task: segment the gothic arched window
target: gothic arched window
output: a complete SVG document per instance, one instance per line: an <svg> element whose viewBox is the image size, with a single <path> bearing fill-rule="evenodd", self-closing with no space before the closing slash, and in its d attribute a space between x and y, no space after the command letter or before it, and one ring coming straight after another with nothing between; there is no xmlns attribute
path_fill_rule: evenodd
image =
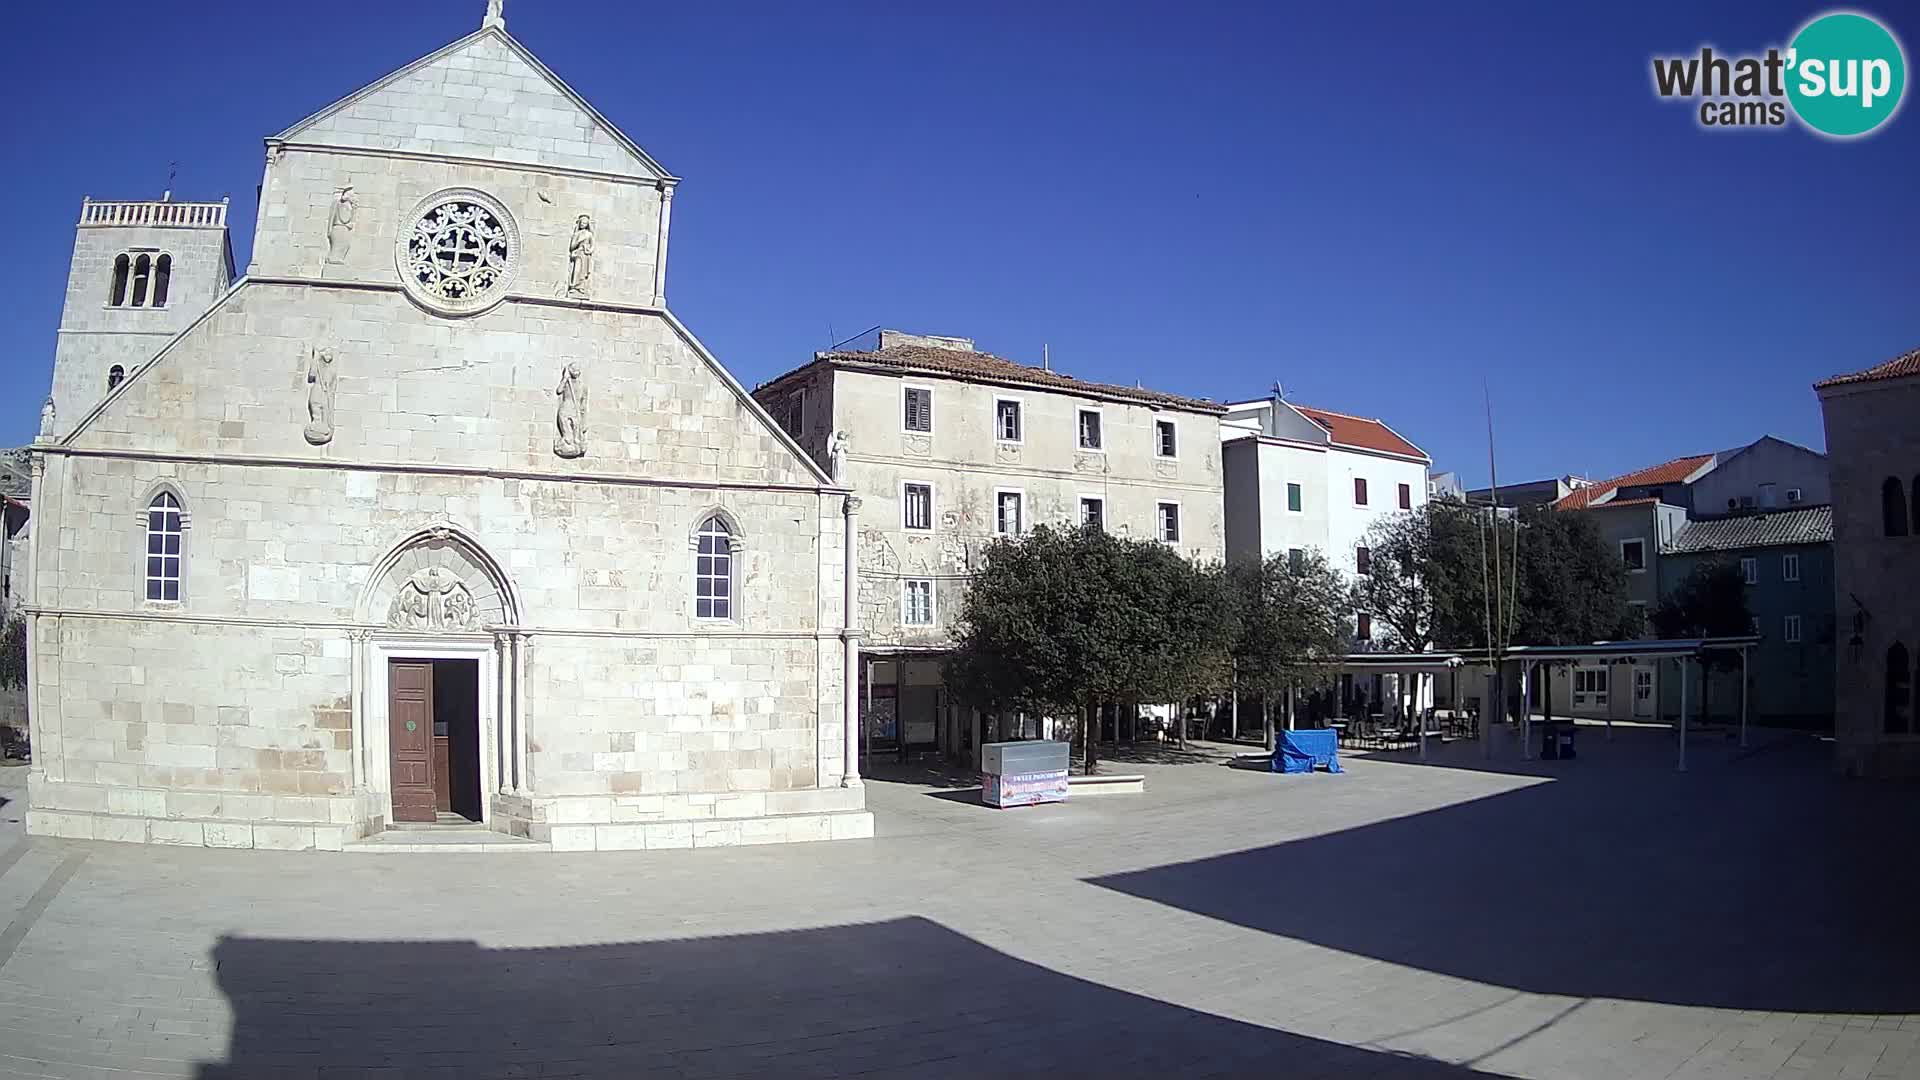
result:
<svg viewBox="0 0 1920 1080"><path fill-rule="evenodd" d="M730 620L733 616L734 584L733 531L717 513L704 518L696 535L696 618Z"/></svg>
<svg viewBox="0 0 1920 1080"><path fill-rule="evenodd" d="M1884 535L1891 537L1905 536L1909 534L1908 514L1904 486L1898 477L1887 477L1883 483L1882 492L1883 527Z"/></svg>
<svg viewBox="0 0 1920 1080"><path fill-rule="evenodd" d="M161 254L156 261L153 282L153 307L164 307L168 299L172 266L171 255Z"/></svg>
<svg viewBox="0 0 1920 1080"><path fill-rule="evenodd" d="M110 295L110 306L124 306L126 301L131 265L131 258L123 253L115 259Z"/></svg>
<svg viewBox="0 0 1920 1080"><path fill-rule="evenodd" d="M109 392L115 389L124 381L126 373L123 366L116 364L110 368L107 381Z"/></svg>
<svg viewBox="0 0 1920 1080"><path fill-rule="evenodd" d="M182 507L172 492L162 491L148 505L146 529L147 545L145 576L147 600L172 603L180 601L184 529Z"/></svg>
<svg viewBox="0 0 1920 1080"><path fill-rule="evenodd" d="M1908 653L1904 645L1896 641L1888 649L1886 660L1885 709L1885 731L1890 734L1904 734L1911 730L1909 707L1912 693Z"/></svg>

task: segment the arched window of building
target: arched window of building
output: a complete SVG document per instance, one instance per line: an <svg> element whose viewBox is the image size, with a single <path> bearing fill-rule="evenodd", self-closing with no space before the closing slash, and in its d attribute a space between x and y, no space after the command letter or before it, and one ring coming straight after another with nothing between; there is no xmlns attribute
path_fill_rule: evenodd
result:
<svg viewBox="0 0 1920 1080"><path fill-rule="evenodd" d="M107 380L109 392L115 389L125 380L126 373L123 366L117 364L110 367Z"/></svg>
<svg viewBox="0 0 1920 1080"><path fill-rule="evenodd" d="M696 618L726 620L733 618L734 582L733 531L720 515L714 513L703 520L696 535Z"/></svg>
<svg viewBox="0 0 1920 1080"><path fill-rule="evenodd" d="M1911 730L1909 707L1911 703L1912 679L1907 650L1903 644L1896 642L1889 647L1886 659L1885 712L1885 731L1890 734L1904 734Z"/></svg>
<svg viewBox="0 0 1920 1080"><path fill-rule="evenodd" d="M162 254L156 259L153 280L153 307L164 307L167 302L170 285L172 262L170 255Z"/></svg>
<svg viewBox="0 0 1920 1080"><path fill-rule="evenodd" d="M1909 534L1908 513L1904 487L1898 477L1887 477L1883 483L1882 494L1883 524L1884 534L1890 537L1905 536Z"/></svg>
<svg viewBox="0 0 1920 1080"><path fill-rule="evenodd" d="M147 513L147 548L145 572L146 600L172 603L180 601L184 529L183 512L179 501L172 492L162 491L150 501Z"/></svg>
<svg viewBox="0 0 1920 1080"><path fill-rule="evenodd" d="M115 259L110 295L110 306L123 306L127 298L131 260L128 255L122 254Z"/></svg>
<svg viewBox="0 0 1920 1080"><path fill-rule="evenodd" d="M152 264L151 256L142 253L133 262L131 307L146 307L151 282Z"/></svg>

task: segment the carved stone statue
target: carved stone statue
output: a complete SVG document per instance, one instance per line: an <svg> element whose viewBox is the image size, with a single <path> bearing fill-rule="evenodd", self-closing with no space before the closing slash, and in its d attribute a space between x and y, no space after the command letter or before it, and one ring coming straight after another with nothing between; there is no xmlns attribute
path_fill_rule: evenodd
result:
<svg viewBox="0 0 1920 1080"><path fill-rule="evenodd" d="M584 455L583 433L586 387L578 362L569 362L563 370L556 392L558 400L556 415L557 436L554 443L554 453L562 458L575 459Z"/></svg>
<svg viewBox="0 0 1920 1080"><path fill-rule="evenodd" d="M337 192L328 227L328 250L327 263L332 264L343 263L350 253L356 208L353 185L347 184Z"/></svg>
<svg viewBox="0 0 1920 1080"><path fill-rule="evenodd" d="M584 299L589 297L594 266L594 245L593 222L589 215L582 214L577 218L569 249L569 273L567 293L569 298Z"/></svg>
<svg viewBox="0 0 1920 1080"><path fill-rule="evenodd" d="M846 480L847 457L850 444L850 435L844 430L836 430L829 439L827 450L829 462L829 475L836 481Z"/></svg>
<svg viewBox="0 0 1920 1080"><path fill-rule="evenodd" d="M337 378L334 356L330 349L314 349L306 376L308 392L308 407L309 418L304 430L305 439L312 445L323 445L330 442L334 433L334 400Z"/></svg>
<svg viewBox="0 0 1920 1080"><path fill-rule="evenodd" d="M487 0L486 14L483 23L483 27L496 26L504 26L503 0Z"/></svg>
<svg viewBox="0 0 1920 1080"><path fill-rule="evenodd" d="M393 628L420 631L466 631L476 629L476 605L466 585L450 571L442 567L434 566L420 570L399 587L390 606L388 625Z"/></svg>
<svg viewBox="0 0 1920 1080"><path fill-rule="evenodd" d="M50 436L54 434L56 407L53 397L49 396L44 402L40 411L39 436Z"/></svg>

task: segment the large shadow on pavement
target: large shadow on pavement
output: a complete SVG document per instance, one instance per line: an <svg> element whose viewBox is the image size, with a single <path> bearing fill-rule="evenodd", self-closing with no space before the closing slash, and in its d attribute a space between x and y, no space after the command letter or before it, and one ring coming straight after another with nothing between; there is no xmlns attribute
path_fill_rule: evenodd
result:
<svg viewBox="0 0 1920 1080"><path fill-rule="evenodd" d="M1912 1013L1920 1005L1920 788L1844 781L1810 769L1767 768L1704 773L1565 769L1559 779L1424 813L1227 855L1092 879L1106 888L1253 928L1407 966L1530 992L1756 1010L1826 1013ZM1275 782L1366 783L1356 772L1344 777L1275 777Z"/></svg>
<svg viewBox="0 0 1920 1080"><path fill-rule="evenodd" d="M769 1077L1073 1077L1238 1075L1463 1078L1491 1074L1288 1034L1110 989L1012 958L922 918L781 933L540 949L490 949L469 941L328 941L226 938L213 951L219 979L236 1019L228 1061L202 1067L202 1080L367 1076L411 1078L734 1076Z"/></svg>

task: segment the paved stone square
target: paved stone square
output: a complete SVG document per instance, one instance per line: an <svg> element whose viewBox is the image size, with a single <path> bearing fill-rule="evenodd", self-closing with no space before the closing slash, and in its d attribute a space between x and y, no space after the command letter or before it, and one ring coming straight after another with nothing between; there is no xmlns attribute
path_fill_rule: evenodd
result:
<svg viewBox="0 0 1920 1080"><path fill-rule="evenodd" d="M1685 776L1674 773L1669 736L1625 730L1611 745L1587 730L1580 761L1528 763L1455 745L1424 766L1404 754L1349 759L1344 776L1284 777L1214 764L1142 765L1149 792L1009 812L983 809L966 792L895 780L870 784L878 838L825 844L636 854L353 854L238 852L24 839L19 828L23 770L0 770L0 961L0 1077L124 1077L1313 1076L1920 1077L1920 861L1915 858L1920 789L1831 778L1823 744L1789 740L1745 755L1703 739Z"/></svg>

